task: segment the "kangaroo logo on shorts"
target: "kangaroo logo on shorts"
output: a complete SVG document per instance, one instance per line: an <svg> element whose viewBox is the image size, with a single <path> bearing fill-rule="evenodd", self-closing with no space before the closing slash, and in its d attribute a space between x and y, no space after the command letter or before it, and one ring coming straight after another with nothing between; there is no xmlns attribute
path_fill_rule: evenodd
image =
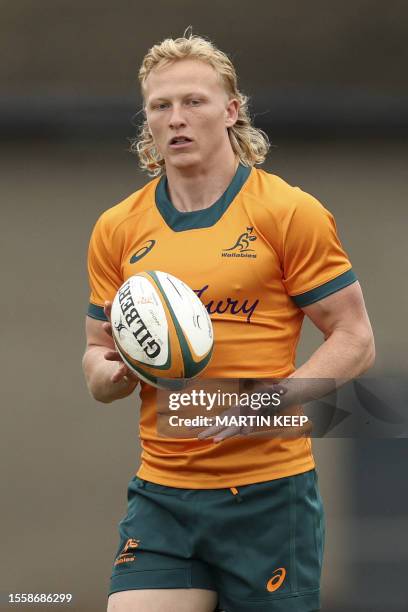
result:
<svg viewBox="0 0 408 612"><path fill-rule="evenodd" d="M140 540L136 540L132 538L130 538L126 541L125 545L115 561L114 566L118 565L122 563L135 561L134 550L139 547Z"/></svg>
<svg viewBox="0 0 408 612"><path fill-rule="evenodd" d="M268 592L273 592L280 588L284 581L286 576L286 569L282 567L277 569L273 572L273 576L269 579L266 585L266 590L267 588Z"/></svg>

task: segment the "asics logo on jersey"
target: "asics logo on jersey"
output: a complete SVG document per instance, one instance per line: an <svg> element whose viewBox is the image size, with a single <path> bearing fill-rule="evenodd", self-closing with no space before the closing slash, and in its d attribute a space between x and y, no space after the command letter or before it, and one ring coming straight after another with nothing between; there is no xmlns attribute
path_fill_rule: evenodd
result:
<svg viewBox="0 0 408 612"><path fill-rule="evenodd" d="M268 592L273 592L277 590L281 586L285 579L286 575L286 569L282 567L277 569L273 572L273 576L269 579L266 585L266 590L267 588Z"/></svg>
<svg viewBox="0 0 408 612"><path fill-rule="evenodd" d="M249 248L251 243L258 239L253 233L253 227L247 227L246 229L247 231L242 233L237 239L234 244L234 245L226 249L223 249L222 254L223 257L245 257L256 258L255 249Z"/></svg>
<svg viewBox="0 0 408 612"><path fill-rule="evenodd" d="M140 540L136 540L131 538L126 541L125 545L115 561L114 566L118 565L122 563L135 561L134 550L139 546Z"/></svg>
<svg viewBox="0 0 408 612"><path fill-rule="evenodd" d="M135 263L141 259L151 251L154 246L156 242L155 240L148 240L142 247L137 250L131 258L130 261L131 264Z"/></svg>

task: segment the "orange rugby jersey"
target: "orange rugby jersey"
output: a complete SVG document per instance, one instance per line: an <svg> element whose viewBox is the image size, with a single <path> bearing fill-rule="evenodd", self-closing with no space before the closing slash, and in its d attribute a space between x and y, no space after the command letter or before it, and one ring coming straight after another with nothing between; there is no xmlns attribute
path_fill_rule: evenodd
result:
<svg viewBox="0 0 408 612"><path fill-rule="evenodd" d="M206 378L251 378L286 377L294 371L296 349L304 315L301 308L340 290L356 280L349 261L339 241L333 216L313 197L276 176L262 170L239 165L233 180L221 198L209 208L192 212L178 212L168 198L166 176L153 180L119 204L104 212L96 223L90 242L88 262L91 292L88 316L104 321L103 305L105 300L113 300L117 290L128 277L142 271L159 270L173 274L194 289L206 306L214 326L215 345L212 360L203 374ZM311 469L315 466L309 437L278 439L235 437L216 445L210 440L164 438L156 432L156 389L142 382L140 428L142 450L141 465L137 473L142 478L164 485L192 488L214 488L253 483L293 475Z"/></svg>

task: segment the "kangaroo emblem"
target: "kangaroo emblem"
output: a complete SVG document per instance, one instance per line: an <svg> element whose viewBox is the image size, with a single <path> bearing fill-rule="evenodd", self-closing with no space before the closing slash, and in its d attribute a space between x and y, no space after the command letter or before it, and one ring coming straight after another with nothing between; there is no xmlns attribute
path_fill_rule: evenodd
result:
<svg viewBox="0 0 408 612"><path fill-rule="evenodd" d="M247 231L241 234L238 238L233 246L227 249L224 249L224 251L231 251L239 248L239 252L253 251L254 249L249 248L251 242L255 241L258 237L251 235L253 231L253 227L246 227Z"/></svg>

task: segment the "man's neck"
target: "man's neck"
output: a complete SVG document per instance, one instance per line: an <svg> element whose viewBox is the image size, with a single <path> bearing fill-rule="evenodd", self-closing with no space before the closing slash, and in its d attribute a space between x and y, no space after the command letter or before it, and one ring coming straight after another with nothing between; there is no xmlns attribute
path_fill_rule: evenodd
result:
<svg viewBox="0 0 408 612"><path fill-rule="evenodd" d="M168 186L170 198L175 208L181 212L189 212L208 208L218 200L226 190L231 182L236 172L238 165L238 161L233 154L222 164L206 164L205 167L193 169L183 172L178 169L172 168L167 169Z"/></svg>

